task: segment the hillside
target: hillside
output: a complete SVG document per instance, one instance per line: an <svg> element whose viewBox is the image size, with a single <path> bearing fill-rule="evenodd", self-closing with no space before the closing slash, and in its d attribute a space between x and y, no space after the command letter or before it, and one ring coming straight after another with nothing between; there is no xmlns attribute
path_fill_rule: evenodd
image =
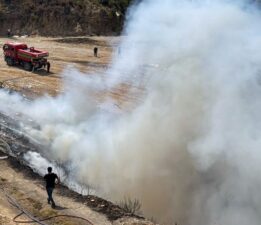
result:
<svg viewBox="0 0 261 225"><path fill-rule="evenodd" d="M16 35L35 34L43 36L62 36L93 35L116 35L120 33L122 29L126 10L131 1L131 0L81 0L22 0L24 1L16 0L0 0L0 21L1 25L0 30L0 35L6 35L8 29L11 29L12 34Z"/></svg>

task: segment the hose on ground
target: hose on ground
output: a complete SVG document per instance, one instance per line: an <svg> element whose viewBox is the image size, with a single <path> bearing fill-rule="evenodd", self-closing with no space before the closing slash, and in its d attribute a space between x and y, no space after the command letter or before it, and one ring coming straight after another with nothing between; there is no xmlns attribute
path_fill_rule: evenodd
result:
<svg viewBox="0 0 261 225"><path fill-rule="evenodd" d="M40 219L41 222L49 220L60 217L64 217L78 219L86 222L91 225L93 225L93 223L92 223L88 220L82 217L70 215L62 214L61 215L57 215L48 217L43 219ZM20 223L35 223L35 221L31 220L33 221L22 221L16 220L16 219L24 214L23 212L17 215L17 216L13 218L13 222Z"/></svg>
<svg viewBox="0 0 261 225"><path fill-rule="evenodd" d="M18 223L28 224L31 223L36 223L42 225L47 225L47 224L43 222L45 221L60 217L64 217L78 219L84 221L88 224L90 225L94 225L92 222L85 218L79 216L69 215L64 214L47 217L48 218L38 219L36 218L19 205L17 201L12 197L6 193L4 189L2 189L9 203L22 212L20 213L13 218L13 222ZM27 216L27 217L32 220L29 221L20 221L16 220L21 216L24 215L23 214Z"/></svg>
<svg viewBox="0 0 261 225"><path fill-rule="evenodd" d="M22 208L16 201L16 200L9 195L4 191L4 193L7 198L9 203L21 211L21 213L19 213L19 217L20 216L23 214L24 214L34 222L32 223L37 223L41 225L46 225L48 224L44 223L33 216ZM14 217L13 222L16 217L17 219L17 217L18 216Z"/></svg>

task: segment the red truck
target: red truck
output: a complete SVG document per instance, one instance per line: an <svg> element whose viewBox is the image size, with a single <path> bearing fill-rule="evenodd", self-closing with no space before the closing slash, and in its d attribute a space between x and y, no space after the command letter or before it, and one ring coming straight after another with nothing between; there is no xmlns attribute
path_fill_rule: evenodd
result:
<svg viewBox="0 0 261 225"><path fill-rule="evenodd" d="M50 63L46 60L49 55L48 51L44 51L38 50L33 47L28 48L27 44L12 42L8 42L4 44L3 48L5 60L8 66L20 65L24 67L24 69L28 71L32 71L43 68L47 67L47 72L49 72L50 68Z"/></svg>

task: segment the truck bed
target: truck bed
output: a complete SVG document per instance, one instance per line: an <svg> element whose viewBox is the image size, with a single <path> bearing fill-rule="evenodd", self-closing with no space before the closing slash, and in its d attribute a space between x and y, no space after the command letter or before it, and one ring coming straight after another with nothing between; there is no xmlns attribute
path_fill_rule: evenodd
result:
<svg viewBox="0 0 261 225"><path fill-rule="evenodd" d="M49 55L47 51L43 51L31 48L26 48L28 49L18 49L17 52L18 56L22 58L38 58L47 57Z"/></svg>

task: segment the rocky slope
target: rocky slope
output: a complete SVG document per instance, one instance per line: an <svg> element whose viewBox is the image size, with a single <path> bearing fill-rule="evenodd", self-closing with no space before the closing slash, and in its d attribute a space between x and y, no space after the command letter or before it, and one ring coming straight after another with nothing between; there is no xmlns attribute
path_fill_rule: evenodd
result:
<svg viewBox="0 0 261 225"><path fill-rule="evenodd" d="M37 0L0 0L0 21L1 25L0 30L0 35L6 35L8 29L11 29L12 34L17 35L36 34L44 36L68 36L91 35L118 35L122 29L126 9L132 0L120 0L116 1L112 0Z"/></svg>

